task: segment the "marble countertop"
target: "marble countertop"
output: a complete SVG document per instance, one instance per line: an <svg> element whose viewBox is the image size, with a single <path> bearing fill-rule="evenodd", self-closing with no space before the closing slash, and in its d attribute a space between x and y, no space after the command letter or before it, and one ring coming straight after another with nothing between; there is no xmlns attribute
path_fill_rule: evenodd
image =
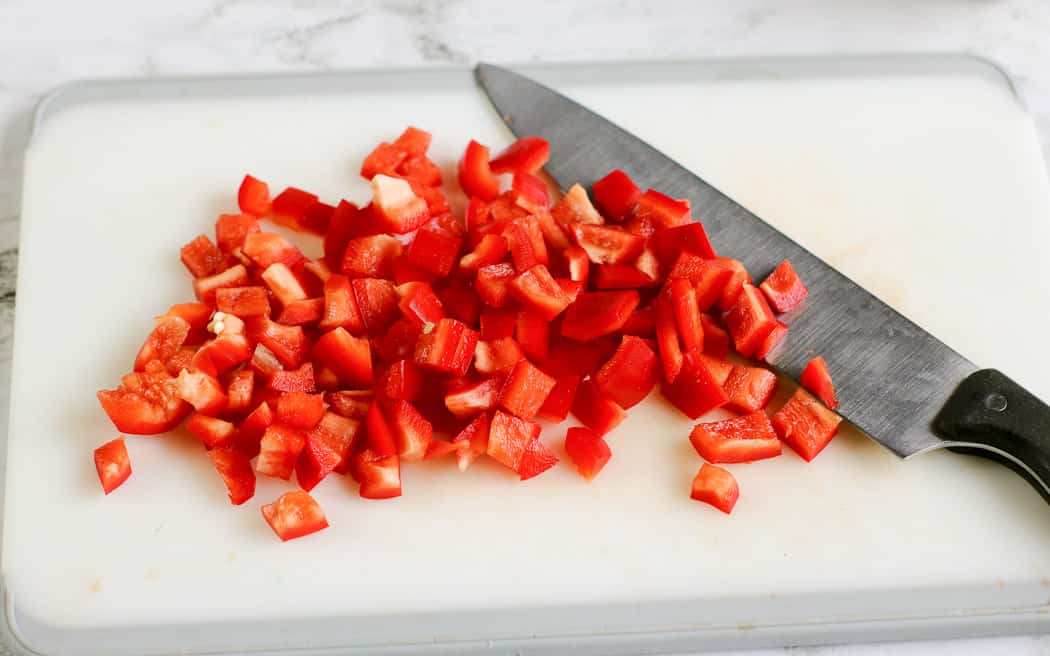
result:
<svg viewBox="0 0 1050 656"><path fill-rule="evenodd" d="M729 3L623 1L619 2L538 0L526 4L479 0L398 0L366 2L327 0L184 0L172 3L150 3L127 0L83 2L48 0L1 0L0 5L0 397L0 423L6 425L15 296L22 160L33 106L50 88L75 79L427 65L478 62L586 61L766 55L907 52L973 52L993 58L1013 73L1036 121L1044 153L1050 156L1050 4L1042 0L928 0L922 4L885 0L739 0ZM1050 636L845 646L745 652L756 655L900 656L981 654L988 656L1050 656Z"/></svg>

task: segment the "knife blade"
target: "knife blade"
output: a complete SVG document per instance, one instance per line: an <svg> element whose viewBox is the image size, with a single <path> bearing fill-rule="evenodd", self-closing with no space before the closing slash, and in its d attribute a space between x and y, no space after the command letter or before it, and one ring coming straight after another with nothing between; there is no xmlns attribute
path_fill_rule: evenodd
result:
<svg viewBox="0 0 1050 656"><path fill-rule="evenodd" d="M621 168L644 188L651 186L672 197L690 199L694 216L703 223L715 248L742 261L757 281L767 276L783 259L789 259L811 291L803 308L791 315L789 336L767 360L775 369L797 381L808 360L822 354L833 374L841 405L837 411L882 446L904 458L937 448L979 449L1020 471L1050 502L1050 408L1004 376L988 378L977 366L723 193L653 147L585 107L528 78L501 67L482 63L475 70L477 81L515 136L539 136L550 142L550 159L545 169L563 190L576 182L588 187L615 168ZM1046 411L1039 420L1017 428L1019 409ZM953 416L944 416L948 405Z"/></svg>

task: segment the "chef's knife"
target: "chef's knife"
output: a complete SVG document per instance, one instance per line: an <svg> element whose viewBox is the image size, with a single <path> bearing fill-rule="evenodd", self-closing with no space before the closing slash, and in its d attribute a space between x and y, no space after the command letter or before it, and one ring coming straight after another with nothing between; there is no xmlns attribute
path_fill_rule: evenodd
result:
<svg viewBox="0 0 1050 656"><path fill-rule="evenodd" d="M477 80L510 130L517 136L539 136L550 142L551 154L546 170L563 189L578 182L588 187L616 167L638 181L676 198L690 199L694 216L703 222L715 247L741 261L760 280L787 257L811 291L804 307L790 322L789 338L767 359L773 367L797 381L808 359L819 353L827 362L836 382L841 414L877 442L904 458L942 447L1000 460L1022 475L1050 502L1050 407L996 369L981 369L765 222L732 199L646 143L579 104L523 76L496 66L481 63L476 69Z"/></svg>

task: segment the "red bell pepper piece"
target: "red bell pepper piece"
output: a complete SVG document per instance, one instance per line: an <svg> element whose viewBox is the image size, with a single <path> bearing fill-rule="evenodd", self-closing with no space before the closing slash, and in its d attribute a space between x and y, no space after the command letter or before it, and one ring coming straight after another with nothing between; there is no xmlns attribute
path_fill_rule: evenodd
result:
<svg viewBox="0 0 1050 656"><path fill-rule="evenodd" d="M360 422L354 419L350 419L331 412L326 412L316 427L305 433L305 445L296 466L296 476L298 484L305 490L311 490L330 473L345 468L360 429Z"/></svg>
<svg viewBox="0 0 1050 656"><path fill-rule="evenodd" d="M507 303L509 295L509 286L512 279L517 275L513 266L508 263L501 263L482 267L478 271L477 278L474 284L477 294L483 302L491 307L503 307Z"/></svg>
<svg viewBox="0 0 1050 656"><path fill-rule="evenodd" d="M763 295L757 288L749 284L744 284L736 303L726 316L726 325L738 353L745 357L751 357L755 353L777 324L776 320Z"/></svg>
<svg viewBox="0 0 1050 656"><path fill-rule="evenodd" d="M198 413L194 413L186 423L187 429L208 448L221 446L229 442L236 432L236 427L233 423Z"/></svg>
<svg viewBox="0 0 1050 656"><path fill-rule="evenodd" d="M336 271L341 270L343 260L347 245L351 239L359 235L361 227L360 216L363 214L355 204L342 200L336 207L329 221L329 225L324 235L323 244L324 260L330 269Z"/></svg>
<svg viewBox="0 0 1050 656"><path fill-rule="evenodd" d="M354 238L348 241L342 258L340 271L351 278L369 277L390 279L393 274L393 266L396 259L402 252L402 245L397 239L385 234L379 234Z"/></svg>
<svg viewBox="0 0 1050 656"><path fill-rule="evenodd" d="M716 261L720 262L730 267L733 272L725 285L722 297L718 302L718 308L724 311L731 309L736 302L745 284L751 284L751 278L743 264L739 261L731 258L716 258Z"/></svg>
<svg viewBox="0 0 1050 656"><path fill-rule="evenodd" d="M340 391L326 393L324 397L332 412L349 419L364 420L375 396L371 390L342 390Z"/></svg>
<svg viewBox="0 0 1050 656"><path fill-rule="evenodd" d="M518 139L489 162L492 173L498 174L522 172L534 173L543 167L549 159L549 143L543 138L527 136Z"/></svg>
<svg viewBox="0 0 1050 656"><path fill-rule="evenodd" d="M306 325L318 323L324 317L324 299L320 297L292 301L283 308L278 318L278 323L286 325Z"/></svg>
<svg viewBox="0 0 1050 656"><path fill-rule="evenodd" d="M246 325L249 337L254 341L261 343L269 349L285 367L289 368L298 366L306 355L307 341L302 328L298 326L286 326L273 321L264 316L250 318Z"/></svg>
<svg viewBox="0 0 1050 656"><path fill-rule="evenodd" d="M729 399L728 407L739 412L753 412L764 408L768 405L778 386L778 380L775 374L765 369L736 364L732 369L723 386Z"/></svg>
<svg viewBox="0 0 1050 656"><path fill-rule="evenodd" d="M274 373L270 378L268 384L269 389L280 392L289 392L293 391L314 392L316 388L313 366L311 362L306 362L297 369L293 370L284 370Z"/></svg>
<svg viewBox="0 0 1050 656"><path fill-rule="evenodd" d="M518 343L521 347L526 357L535 362L544 363L548 357L550 337L550 322L541 314L530 308L523 308L517 312L515 324L515 333Z"/></svg>
<svg viewBox="0 0 1050 656"><path fill-rule="evenodd" d="M402 314L407 318L417 322L422 326L428 323L435 323L445 316L440 300L429 284L422 282L408 282L397 287L397 291L400 296L398 306Z"/></svg>
<svg viewBox="0 0 1050 656"><path fill-rule="evenodd" d="M425 186L432 187L439 187L442 183L442 175L439 167L427 157L424 156L408 157L397 167L396 172L399 176Z"/></svg>
<svg viewBox="0 0 1050 656"><path fill-rule="evenodd" d="M559 252L571 246L572 242L565 230L554 218L550 210L542 209L530 217L534 220L546 244Z"/></svg>
<svg viewBox="0 0 1050 656"><path fill-rule="evenodd" d="M514 195L516 204L531 214L535 214L549 209L549 196L546 182L540 178L528 172L519 171L514 174L512 184L512 191Z"/></svg>
<svg viewBox="0 0 1050 656"><path fill-rule="evenodd" d="M295 301L306 299L308 295L301 282L286 264L278 262L268 266L260 276L265 284L282 305L286 306Z"/></svg>
<svg viewBox="0 0 1050 656"><path fill-rule="evenodd" d="M715 377L698 353L690 352L685 354L681 370L671 383L665 383L660 391L673 405L689 418L694 419L728 403L728 397Z"/></svg>
<svg viewBox="0 0 1050 656"><path fill-rule="evenodd" d="M249 286L247 287L239 287L223 288L216 291L216 309L222 312L234 315L241 318L245 318L254 316L269 315L270 311L270 304L266 288L261 286Z"/></svg>
<svg viewBox="0 0 1050 656"><path fill-rule="evenodd" d="M596 270L595 287L600 290L621 289L628 289L646 287L654 284L657 281L648 274L629 264L598 264Z"/></svg>
<svg viewBox="0 0 1050 656"><path fill-rule="evenodd" d="M446 314L461 321L470 327L476 325L482 308L482 302L472 285L469 278L457 277L452 279L449 285L438 293L439 298Z"/></svg>
<svg viewBox="0 0 1050 656"><path fill-rule="evenodd" d="M555 335L550 341L548 356L542 365L545 371L556 378L569 375L577 375L582 377L595 373L606 360L611 357L618 347L618 341L611 336L600 337L585 342L581 342Z"/></svg>
<svg viewBox="0 0 1050 656"><path fill-rule="evenodd" d="M733 363L723 358L714 357L706 354L701 354L697 357L711 373L716 382L724 388L727 380L735 366Z"/></svg>
<svg viewBox="0 0 1050 656"><path fill-rule="evenodd" d="M466 419L495 408L498 403L503 382L500 378L488 378L481 381L469 384L450 391L445 396L445 406L456 417Z"/></svg>
<svg viewBox="0 0 1050 656"><path fill-rule="evenodd" d="M604 224L604 220L592 204L583 187L578 184L574 184L551 210L551 215L556 222L566 226L577 223L596 225Z"/></svg>
<svg viewBox="0 0 1050 656"><path fill-rule="evenodd" d="M730 342L729 335L722 326L718 324L714 318L707 314L701 313L701 323L704 335L704 339L703 350L705 354L720 358L725 358L728 352Z"/></svg>
<svg viewBox="0 0 1050 656"><path fill-rule="evenodd" d="M216 244L223 253L230 254L240 250L243 246L247 235L261 231L256 217L246 214L223 214L216 220Z"/></svg>
<svg viewBox="0 0 1050 656"><path fill-rule="evenodd" d="M366 449L352 455L349 470L352 476L360 483L359 494L362 498L375 499L385 499L399 497L402 493L400 474L400 458L396 455L384 455L377 453L371 449Z"/></svg>
<svg viewBox="0 0 1050 656"><path fill-rule="evenodd" d="M470 366L478 339L478 334L459 321L448 318L444 318L437 322L429 333L425 332L419 339L416 346L414 357L415 362L421 366L436 371L464 375Z"/></svg>
<svg viewBox="0 0 1050 656"><path fill-rule="evenodd" d="M712 259L716 257L715 251L711 244L703 225L699 222L692 222L686 224L657 231L654 236L653 244L656 254L660 261L669 265L673 263L680 253L687 252L705 259Z"/></svg>
<svg viewBox="0 0 1050 656"><path fill-rule="evenodd" d="M492 418L490 424L487 447L487 455L518 473L522 460L530 444L538 438L541 429L539 425L504 412L496 410Z"/></svg>
<svg viewBox="0 0 1050 656"><path fill-rule="evenodd" d="M573 404L581 377L576 375L568 375L556 379L556 383L537 413L540 418L555 422L561 422L566 418Z"/></svg>
<svg viewBox="0 0 1050 656"><path fill-rule="evenodd" d="M385 335L377 339L376 350L381 360L394 361L405 358L412 358L423 327L416 322L403 317L393 323Z"/></svg>
<svg viewBox="0 0 1050 656"><path fill-rule="evenodd" d="M179 317L188 322L190 329L184 341L184 345L200 344L210 336L207 329L212 315L212 306L206 303L194 303L178 303L170 307L163 317Z"/></svg>
<svg viewBox="0 0 1050 656"><path fill-rule="evenodd" d="M491 308L487 307L480 313L480 323L481 339L488 341L508 337L513 337L518 313L515 308Z"/></svg>
<svg viewBox="0 0 1050 656"><path fill-rule="evenodd" d="M715 465L704 463L692 483L691 498L711 505L725 513L730 514L739 497L739 489L735 478L726 470Z"/></svg>
<svg viewBox="0 0 1050 656"><path fill-rule="evenodd" d="M310 394L302 392L289 392L280 395L277 402L276 415L276 421L281 424L295 429L309 430L315 427L321 420L325 413L325 405L322 394Z"/></svg>
<svg viewBox="0 0 1050 656"><path fill-rule="evenodd" d="M791 398L772 418L772 424L778 436L806 461L812 461L827 445L837 433L841 417L836 414L800 387Z"/></svg>
<svg viewBox="0 0 1050 656"><path fill-rule="evenodd" d="M693 430L690 436L690 441L702 458L712 463L732 463L749 462L774 457L781 454L781 443L764 411L758 410L746 415L725 420L698 424Z"/></svg>
<svg viewBox="0 0 1050 656"><path fill-rule="evenodd" d="M619 425L626 416L625 411L614 401L603 394L593 379L588 378L580 383L572 406L572 414L586 426L599 435L604 435Z"/></svg>
<svg viewBox="0 0 1050 656"><path fill-rule="evenodd" d="M373 196L372 204L376 215L385 229L403 235L420 227L432 217L427 201L416 193L409 181L378 173L371 181Z"/></svg>
<svg viewBox="0 0 1050 656"><path fill-rule="evenodd" d="M225 261L225 256L212 242L206 235L200 235L180 249L181 261L195 278L210 276L222 269Z"/></svg>
<svg viewBox="0 0 1050 656"><path fill-rule="evenodd" d="M671 280L668 286L669 300L674 311L677 332L685 352L693 351L702 352L704 341L703 328L695 290L688 280L680 278Z"/></svg>
<svg viewBox="0 0 1050 656"><path fill-rule="evenodd" d="M351 333L359 334L364 332L365 326L354 295L350 281L347 277L339 274L331 274L324 283L324 311L319 326L322 330L328 330L339 327L344 328Z"/></svg>
<svg viewBox="0 0 1050 656"><path fill-rule="evenodd" d="M194 292L198 300L207 303L214 303L217 290L222 288L246 286L249 282L247 271L244 265L238 264L219 273L206 277L196 279L193 283Z"/></svg>
<svg viewBox="0 0 1050 656"><path fill-rule="evenodd" d="M656 312L653 306L647 307L635 310L621 328L621 332L628 335L633 335L641 337L651 337L655 336L656 324Z"/></svg>
<svg viewBox="0 0 1050 656"><path fill-rule="evenodd" d="M517 470L519 474L519 480L523 481L534 477L548 470L556 465L559 459L540 439L533 439L527 446Z"/></svg>
<svg viewBox="0 0 1050 656"><path fill-rule="evenodd" d="M504 337L489 341L478 341L475 351L475 367L478 372L485 375L499 374L504 375L510 371L521 360L526 356L521 347L513 338Z"/></svg>
<svg viewBox="0 0 1050 656"><path fill-rule="evenodd" d="M254 371L249 368L244 368L231 375L227 382L227 397L228 401L225 414L231 416L238 416L247 412L251 407L251 402L254 390Z"/></svg>
<svg viewBox="0 0 1050 656"><path fill-rule="evenodd" d="M466 471L476 458L487 452L490 428L490 418L488 413L483 413L478 416L452 439L452 443L457 446L457 464L460 471Z"/></svg>
<svg viewBox="0 0 1050 656"><path fill-rule="evenodd" d="M657 191L649 189L638 198L634 212L636 218L642 221L649 221L659 230L688 225L691 220L691 208L688 200L679 200L673 199Z"/></svg>
<svg viewBox="0 0 1050 656"><path fill-rule="evenodd" d="M430 133L426 131L410 125L397 139L394 143L396 147L402 149L410 157L419 157L424 156L427 152L431 143L432 137Z"/></svg>
<svg viewBox="0 0 1050 656"><path fill-rule="evenodd" d="M385 399L415 401L420 397L422 385L422 373L417 365L411 359L401 359L387 366L378 378L376 392Z"/></svg>
<svg viewBox="0 0 1050 656"><path fill-rule="evenodd" d="M545 265L549 263L549 259L543 234L536 219L530 216L512 221L505 226L504 231L516 272L523 272L537 265Z"/></svg>
<svg viewBox="0 0 1050 656"><path fill-rule="evenodd" d="M167 316L160 319L139 350L134 363L134 371L139 372L144 371L146 364L153 360L167 361L176 354L185 342L191 329L189 322L179 316Z"/></svg>
<svg viewBox="0 0 1050 656"><path fill-rule="evenodd" d="M273 413L268 403L264 400L247 416L240 426L238 431L234 438L233 445L244 453L248 459L256 457L260 450L260 443L265 431L274 421Z"/></svg>
<svg viewBox="0 0 1050 656"><path fill-rule="evenodd" d="M566 431L565 449L580 475L589 482L597 476L611 458L611 450L603 437L584 427L571 427Z"/></svg>
<svg viewBox="0 0 1050 656"><path fill-rule="evenodd" d="M243 253L259 268L264 269L276 263L281 263L290 268L295 266L305 258L299 249L281 235L270 232L254 232L246 235L243 246Z"/></svg>
<svg viewBox="0 0 1050 656"><path fill-rule="evenodd" d="M449 441L434 439L427 445L427 450L424 456L424 460L428 461L433 460L438 460L445 457L457 454L459 450L459 446Z"/></svg>
<svg viewBox="0 0 1050 656"><path fill-rule="evenodd" d="M328 527L328 523L321 508L317 503L306 491L296 490L284 494L273 503L262 506L262 513L265 519L277 535L283 542L301 537L321 530Z"/></svg>
<svg viewBox="0 0 1050 656"><path fill-rule="evenodd" d="M657 357L644 339L625 334L614 356L595 374L594 380L602 394L611 399L624 409L628 409L643 400L653 388L659 375Z"/></svg>
<svg viewBox="0 0 1050 656"><path fill-rule="evenodd" d="M655 332L664 378L667 383L673 383L682 369L684 357L678 334L674 309L670 300L666 295L661 295L652 302L655 314Z"/></svg>
<svg viewBox="0 0 1050 656"><path fill-rule="evenodd" d="M411 403L403 400L396 400L391 403L388 411L389 425L393 432L398 454L402 461L422 461L433 434L433 425L427 421Z"/></svg>
<svg viewBox="0 0 1050 656"><path fill-rule="evenodd" d="M763 360L767 359L787 336L789 329L787 325L778 321L773 329L755 352L755 358Z"/></svg>
<svg viewBox="0 0 1050 656"><path fill-rule="evenodd" d="M546 374L526 359L520 359L511 371L500 393L499 402L501 407L524 419L532 419L541 408L557 382L554 378Z"/></svg>
<svg viewBox="0 0 1050 656"><path fill-rule="evenodd" d="M94 462L99 479L105 494L107 495L126 481L132 472L131 466L124 438L119 437L95 449L94 454Z"/></svg>
<svg viewBox="0 0 1050 656"><path fill-rule="evenodd" d="M499 182L490 167L489 160L489 148L475 141L471 139L459 163L458 172L459 183L464 192L468 196L476 197L484 201L494 201L499 195Z"/></svg>
<svg viewBox="0 0 1050 656"><path fill-rule="evenodd" d="M335 211L335 207L324 203L318 202L308 208L299 222L299 226L302 230L316 234L321 236L325 235Z"/></svg>
<svg viewBox="0 0 1050 656"><path fill-rule="evenodd" d="M272 202L271 217L275 222L294 228L298 227L308 210L314 205L318 203L318 196L294 187L288 187L274 198Z"/></svg>
<svg viewBox="0 0 1050 656"><path fill-rule="evenodd" d="M626 173L617 169L595 182L592 188L596 203L606 217L613 221L622 222L633 214L637 203L641 196L641 191Z"/></svg>
<svg viewBox="0 0 1050 656"><path fill-rule="evenodd" d="M369 335L376 336L384 334L401 313L399 307L400 297L394 284L389 280L373 278L359 278L351 281L351 286L357 306L361 314L365 328Z"/></svg>
<svg viewBox="0 0 1050 656"><path fill-rule="evenodd" d="M636 290L584 292L566 310L562 323L561 335L580 341L589 341L601 336L617 331L621 328L639 304L640 296Z"/></svg>
<svg viewBox="0 0 1050 656"><path fill-rule="evenodd" d="M305 436L299 430L274 424L267 428L261 440L260 451L256 465L256 473L288 480L292 475L297 461L305 443Z"/></svg>
<svg viewBox="0 0 1050 656"><path fill-rule="evenodd" d="M801 385L814 394L830 409L835 410L839 405L834 386L825 360L818 356L809 361L803 370L800 380Z"/></svg>
<svg viewBox="0 0 1050 656"><path fill-rule="evenodd" d="M472 252L465 255L460 259L460 269L467 271L476 271L482 267L498 263L504 258L508 251L508 243L506 238L497 234L488 234L483 236Z"/></svg>
<svg viewBox="0 0 1050 656"><path fill-rule="evenodd" d="M224 410L227 404L227 399L224 388L213 376L203 373L184 370L173 381L176 394L185 401L193 406L197 412L207 415L214 415Z"/></svg>
<svg viewBox="0 0 1050 656"><path fill-rule="evenodd" d="M514 277L509 284L509 293L525 306L533 310L541 317L549 321L565 310L570 305L571 301L564 291L553 278L545 265L538 264Z"/></svg>
<svg viewBox="0 0 1050 656"><path fill-rule="evenodd" d="M779 313L788 312L801 304L809 292L795 271L789 260L785 260L761 283L760 288L764 293L772 306Z"/></svg>
<svg viewBox="0 0 1050 656"><path fill-rule="evenodd" d="M344 328L336 328L325 333L318 339L313 348L314 357L335 373L341 384L350 387L369 387L373 381L373 371L370 344L368 338L351 336Z"/></svg>
<svg viewBox="0 0 1050 656"><path fill-rule="evenodd" d="M572 228L572 233L577 244L586 251L591 262L599 264L616 264L630 262L641 253L645 243L643 238L618 228L600 225L574 224Z"/></svg>
<svg viewBox="0 0 1050 656"><path fill-rule="evenodd" d="M406 260L414 266L437 276L445 276L449 274L458 257L462 241L461 239L443 230L425 228L418 231L405 253Z"/></svg>
<svg viewBox="0 0 1050 656"><path fill-rule="evenodd" d="M268 215L272 208L269 188L267 184L247 174L242 181L238 191L238 206L242 213L260 217Z"/></svg>
<svg viewBox="0 0 1050 656"><path fill-rule="evenodd" d="M578 246L573 245L563 251L562 256L565 260L568 275L571 280L581 282L585 284L588 282L590 270L590 261L586 252Z"/></svg>
<svg viewBox="0 0 1050 656"><path fill-rule="evenodd" d="M234 445L227 445L211 449L208 453L216 470L222 478L227 490L229 499L232 505L240 505L254 496L256 485L256 476L251 463L250 456Z"/></svg>

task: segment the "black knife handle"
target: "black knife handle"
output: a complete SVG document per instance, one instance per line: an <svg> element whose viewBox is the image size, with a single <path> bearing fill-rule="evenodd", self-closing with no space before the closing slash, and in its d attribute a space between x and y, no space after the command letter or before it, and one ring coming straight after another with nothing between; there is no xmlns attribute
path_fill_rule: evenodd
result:
<svg viewBox="0 0 1050 656"><path fill-rule="evenodd" d="M973 373L960 384L935 419L935 428L950 440L965 443L949 447L953 451L990 458L1005 464L1025 478L1050 504L1050 407L1005 375L995 369L985 369Z"/></svg>

